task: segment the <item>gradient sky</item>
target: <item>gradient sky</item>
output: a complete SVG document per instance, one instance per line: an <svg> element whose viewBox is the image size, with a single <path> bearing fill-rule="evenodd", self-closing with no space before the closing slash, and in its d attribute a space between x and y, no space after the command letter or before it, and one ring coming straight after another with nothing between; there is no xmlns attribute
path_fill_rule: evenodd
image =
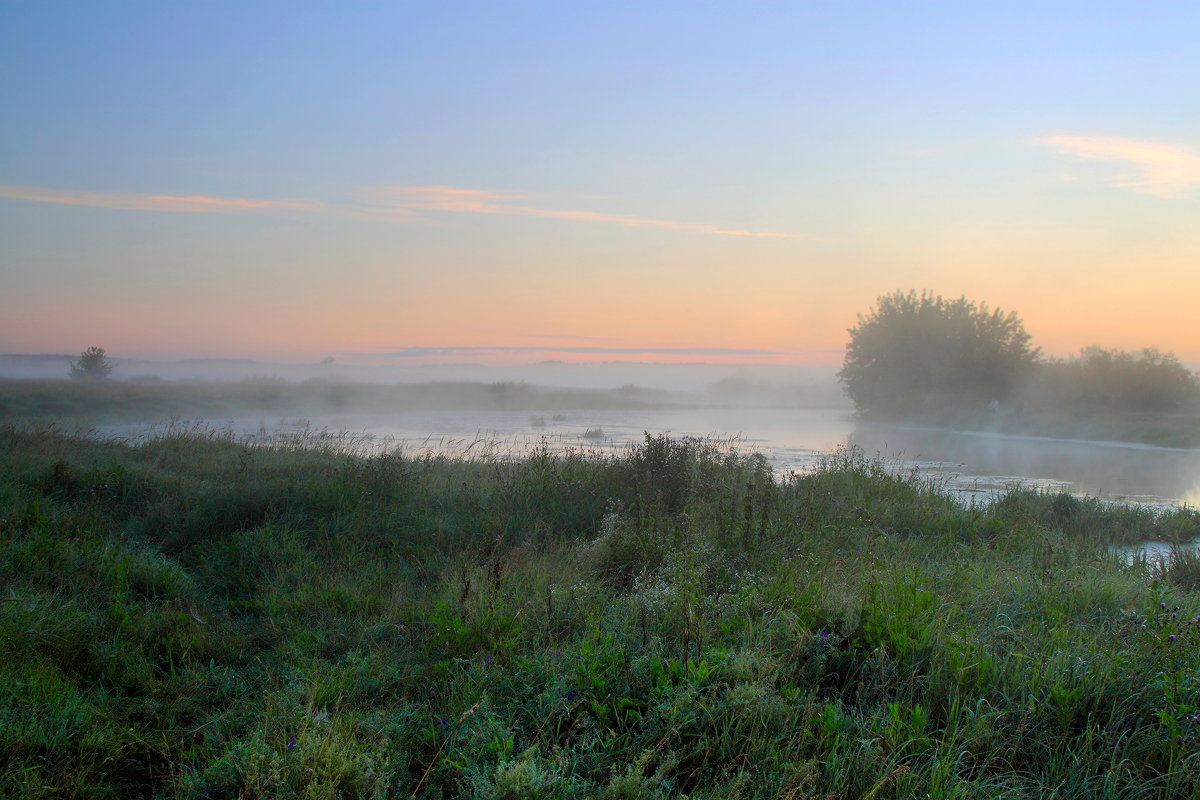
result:
<svg viewBox="0 0 1200 800"><path fill-rule="evenodd" d="M1089 344L1133 348L1153 345L1200 364L1200 3L1079 2L499 3L46 2L0 3L0 353L73 353L97 344L116 356L427 361L566 360L839 361L855 316L898 287L968 297L1021 314L1036 344L1059 356Z"/></svg>

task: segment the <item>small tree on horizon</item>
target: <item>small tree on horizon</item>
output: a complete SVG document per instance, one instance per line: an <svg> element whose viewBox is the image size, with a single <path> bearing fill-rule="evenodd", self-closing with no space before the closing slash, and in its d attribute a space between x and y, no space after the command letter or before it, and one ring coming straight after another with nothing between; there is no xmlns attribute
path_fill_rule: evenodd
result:
<svg viewBox="0 0 1200 800"><path fill-rule="evenodd" d="M99 347L89 347L80 354L80 360L71 364L70 378L78 380L104 380L108 378L112 370L113 366L107 357L104 349Z"/></svg>

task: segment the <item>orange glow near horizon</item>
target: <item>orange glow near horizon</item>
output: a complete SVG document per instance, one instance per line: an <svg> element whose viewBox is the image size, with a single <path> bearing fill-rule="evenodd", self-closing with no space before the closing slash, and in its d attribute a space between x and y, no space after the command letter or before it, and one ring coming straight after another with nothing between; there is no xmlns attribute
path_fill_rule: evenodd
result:
<svg viewBox="0 0 1200 800"><path fill-rule="evenodd" d="M52 310L33 310L47 301L30 295L9 308L0 300L0 308L17 334L9 336L9 352L74 353L89 345L104 346L111 354L141 357L221 357L276 358L307 361L334 355L338 360L407 363L518 363L552 360L586 363L625 361L676 363L779 364L840 362L844 335L821 340L797 334L780 341L770 315L727 315L729 325L713 326L688 310L646 312L640 300L615 315L623 322L614 329L612 307L580 308L539 321L545 332L534 332L531 319L524 332L503 333L505 327L513 327L510 313L492 303L459 302L453 306L432 299L424 309L414 309L399 319L386 299L347 312L313 298L294 295L276 301L291 314L264 314L257 299L247 298L225 303L215 311L203 301L190 308L171 306L172 298L145 293L135 297L109 297L104 303L55 301ZM429 355L397 357L384 354L408 350L429 350Z"/></svg>
<svg viewBox="0 0 1200 800"><path fill-rule="evenodd" d="M1103 226L1090 217L1090 191L1055 216L1037 206L1037 196L1018 217L985 217L970 208L942 207L935 218L877 226L872 237L854 237L854 219L827 224L830 237L771 233L617 213L555 208L526 194L447 186L405 186L371 193L395 217L359 219L318 201L277 201L185 195L133 195L0 186L0 196L41 206L100 208L59 213L120 215L132 243L156 234L166 211L176 233L150 248L95 254L84 236L75 250L38 258L0 300L0 350L75 353L92 344L130 356L271 358L308 361L329 356L416 363L476 361L485 363L638 361L781 364L838 362L857 317L893 289L927 290L1017 312L1045 354L1065 357L1091 344L1133 350L1153 346L1200 365L1200 329L1193 325L1193 298L1200 296L1200 243L1193 234L1189 202L1142 191L1121 193L1122 213ZM1128 142L1052 140L1057 148L1075 147L1081 159L1142 158L1148 175L1179 188L1191 173L1188 153ZM242 220L236 235L215 246L199 238L219 231L222 217ZM75 269L77 287L66 277L51 285L37 283L43 271ZM380 354L426 347L419 357ZM78 217L94 226L111 218ZM123 282L92 275L127 274ZM279 218L247 215L273 209ZM126 264L125 251L142 261Z"/></svg>
<svg viewBox="0 0 1200 800"><path fill-rule="evenodd" d="M295 310L293 314L265 315L253 299L227 304L215 311L208 307L177 308L143 297L132 300L115 298L103 305L58 302L52 310L39 309L33 297L24 306L0 300L0 309L14 332L7 337L7 352L76 353L86 346L101 345L114 355L157 358L228 357L315 361L331 355L345 362L514 364L551 360L579 363L623 361L674 363L839 364L857 313L868 311L874 298L856 302L845 296L818 309L793 308L790 302L730 305L730 298L697 300L675 310L650 310L646 301L629 302L614 313L613 306L577 307L571 312L514 326L509 314L486 304L463 303L450 315L445 304L433 303L397 318L389 303L366 304L348 313L312 298L292 295L282 305ZM1176 353L1185 364L1200 364L1200 330L1174 322L1190 312L1188 295L1160 296L1155 307L1136 313L1143 302L1118 285L1077 292L1077 306L1066 306L1055 296L1029 296L1021 307L1004 301L988 305L1019 312L1036 345L1049 356L1068 356L1091 344L1135 350L1150 346ZM1098 317L1090 309L1132 307L1129 312ZM398 351L423 352L405 356L384 355Z"/></svg>
<svg viewBox="0 0 1200 800"><path fill-rule="evenodd" d="M1200 365L1200 332L1194 306L1200 290L1200 132L1185 102L1200 64L1200 5L1159 3L1152 10L1057 13L1039 4L923 4L784 3L776 4L534 4L518 13L464 14L449 4L365 4L350 13L285 14L272 4L236 4L237 12L216 14L207 4L73 4L68 15L51 3L0 3L0 28L7 33L5 107L15 109L0 136L0 353L78 353L91 345L129 356L319 362L322 358L435 362L636 361L782 364L839 362L857 317L893 290L927 291L1017 312L1044 353L1067 356L1089 345L1174 352L1185 364Z"/></svg>

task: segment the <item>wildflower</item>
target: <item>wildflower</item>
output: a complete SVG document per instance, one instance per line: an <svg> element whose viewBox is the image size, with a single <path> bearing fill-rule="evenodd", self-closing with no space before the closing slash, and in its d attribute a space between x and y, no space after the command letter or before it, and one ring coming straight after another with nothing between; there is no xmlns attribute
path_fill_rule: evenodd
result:
<svg viewBox="0 0 1200 800"><path fill-rule="evenodd" d="M484 666L488 666L492 663L493 657L490 653L481 654L481 661Z"/></svg>
<svg viewBox="0 0 1200 800"><path fill-rule="evenodd" d="M437 724L444 727L448 725L448 720L442 716L437 719Z"/></svg>
<svg viewBox="0 0 1200 800"><path fill-rule="evenodd" d="M822 630L819 634L822 641L826 641L830 635L828 631Z"/></svg>
<svg viewBox="0 0 1200 800"><path fill-rule="evenodd" d="M296 746L296 735L293 733L290 737L286 746L286 749L294 749Z"/></svg>
<svg viewBox="0 0 1200 800"><path fill-rule="evenodd" d="M1176 639L1176 635L1174 634L1170 634L1168 638L1169 638L1169 640L1173 641Z"/></svg>

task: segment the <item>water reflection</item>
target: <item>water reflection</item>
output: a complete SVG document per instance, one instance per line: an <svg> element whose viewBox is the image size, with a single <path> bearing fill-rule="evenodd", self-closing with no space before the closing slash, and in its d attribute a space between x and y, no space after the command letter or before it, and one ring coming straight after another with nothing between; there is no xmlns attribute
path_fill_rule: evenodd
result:
<svg viewBox="0 0 1200 800"><path fill-rule="evenodd" d="M1147 541L1115 548L1114 551L1118 559L1124 564L1141 564L1150 572L1160 574L1169 567L1172 557L1177 553L1195 552L1200 550L1200 539L1177 544L1163 541Z"/></svg>
<svg viewBox="0 0 1200 800"><path fill-rule="evenodd" d="M1001 487L1012 482L1117 501L1157 504L1165 502L1195 504L1200 498L1200 452L1125 443L1092 442L885 426L856 423L850 440L868 452L881 452L941 469L960 470L963 478L976 478L983 488Z"/></svg>

